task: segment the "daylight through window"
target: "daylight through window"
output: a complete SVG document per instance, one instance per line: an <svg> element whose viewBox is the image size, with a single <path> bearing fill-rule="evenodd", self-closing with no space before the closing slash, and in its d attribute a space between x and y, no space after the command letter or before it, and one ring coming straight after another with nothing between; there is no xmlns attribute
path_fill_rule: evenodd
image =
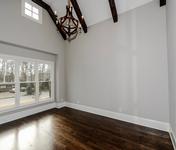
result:
<svg viewBox="0 0 176 150"><path fill-rule="evenodd" d="M40 102L49 101L53 100L54 94L54 82L54 74L53 76L54 68L54 64L55 63L51 62L23 59L18 59L6 56L2 57L0 55L0 109L4 109L22 105L34 104Z"/></svg>
<svg viewBox="0 0 176 150"><path fill-rule="evenodd" d="M22 15L37 22L42 23L42 8L31 1L27 0L22 0Z"/></svg>

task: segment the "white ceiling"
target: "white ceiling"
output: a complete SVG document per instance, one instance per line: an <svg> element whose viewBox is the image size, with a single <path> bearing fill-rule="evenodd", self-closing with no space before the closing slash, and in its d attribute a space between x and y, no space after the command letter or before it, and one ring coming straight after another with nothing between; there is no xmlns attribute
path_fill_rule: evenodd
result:
<svg viewBox="0 0 176 150"><path fill-rule="evenodd" d="M112 17L110 9L108 0L77 0L83 15L88 26L90 26L98 23L108 19ZM122 14L123 13L141 6L153 1L154 0L115 0L116 2L117 10L118 14ZM57 11L57 13L59 17L64 16L66 12L66 8L67 0L43 0L51 6L54 11ZM75 13L74 16L76 17Z"/></svg>

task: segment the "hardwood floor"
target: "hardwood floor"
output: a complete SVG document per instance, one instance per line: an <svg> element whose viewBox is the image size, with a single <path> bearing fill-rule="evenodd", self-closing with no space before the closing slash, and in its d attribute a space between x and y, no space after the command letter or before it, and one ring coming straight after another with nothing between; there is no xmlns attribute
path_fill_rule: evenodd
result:
<svg viewBox="0 0 176 150"><path fill-rule="evenodd" d="M60 109L54 109L35 115L28 117L9 123L0 126L0 150L173 150L170 138L168 133L161 131L132 124L88 113L67 108Z"/></svg>

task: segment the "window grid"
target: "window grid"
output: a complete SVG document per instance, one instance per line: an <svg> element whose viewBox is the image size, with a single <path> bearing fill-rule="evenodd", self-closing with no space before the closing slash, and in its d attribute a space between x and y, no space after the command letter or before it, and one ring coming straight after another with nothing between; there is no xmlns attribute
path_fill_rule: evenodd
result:
<svg viewBox="0 0 176 150"><path fill-rule="evenodd" d="M21 95L20 94L20 84L23 83L35 83L35 100L34 104L37 104L41 102L53 101L54 99L54 81L54 73L53 75L54 69L54 64L53 62L43 61L42 60L40 61L33 60L24 58L24 61L27 62L31 62L35 64L35 81L31 81L21 82L20 79L20 65L22 61L18 61L21 60L22 60L21 56L19 59L15 58L13 59L15 63L15 77L14 82L9 82L5 83L5 82L0 83L0 85L7 85L7 84L11 85L15 84L15 107L18 107L24 106L20 104ZM44 100L45 101L40 101L39 98L39 84L43 82L51 82L51 97ZM44 64L48 64L51 68L50 73L50 80L48 81L39 81L39 76L38 65L42 63ZM4 58L2 54L2 57L0 59L2 58L4 60L11 60L11 56L4 56ZM0 110L1 112L1 107ZM32 102L31 104L33 104Z"/></svg>
<svg viewBox="0 0 176 150"><path fill-rule="evenodd" d="M39 9L38 9L30 4L26 2L25 3L25 14L29 16L35 18L33 19L39 20Z"/></svg>
<svg viewBox="0 0 176 150"><path fill-rule="evenodd" d="M37 81L36 84L36 102L39 103L39 83L38 72L39 74L38 69L38 63L35 63L35 67L36 73L35 80Z"/></svg>
<svg viewBox="0 0 176 150"><path fill-rule="evenodd" d="M33 2L29 0L22 0L22 16L26 17L27 18L32 20L41 24L42 22L42 8Z"/></svg>

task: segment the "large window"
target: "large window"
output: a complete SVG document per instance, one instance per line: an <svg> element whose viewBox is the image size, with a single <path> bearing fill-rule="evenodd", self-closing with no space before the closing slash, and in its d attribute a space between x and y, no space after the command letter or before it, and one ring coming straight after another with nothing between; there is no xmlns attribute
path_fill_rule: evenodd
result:
<svg viewBox="0 0 176 150"><path fill-rule="evenodd" d="M15 107L38 103L49 101L52 101L54 98L54 64L53 62L33 60L34 59L20 58L22 57L17 58L9 56L6 56L0 55L0 110Z"/></svg>

